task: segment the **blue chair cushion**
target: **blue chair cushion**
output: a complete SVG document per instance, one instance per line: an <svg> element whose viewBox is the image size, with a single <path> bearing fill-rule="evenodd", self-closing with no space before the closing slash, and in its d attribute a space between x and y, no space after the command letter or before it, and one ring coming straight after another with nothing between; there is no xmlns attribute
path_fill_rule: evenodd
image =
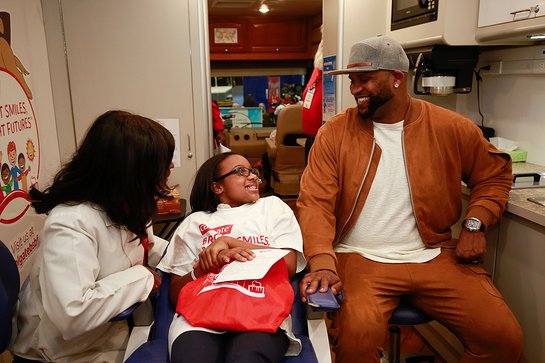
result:
<svg viewBox="0 0 545 363"><path fill-rule="evenodd" d="M125 320L129 319L133 313L140 304L141 303L136 303L131 306L114 317L110 319L110 321L114 321Z"/></svg>
<svg viewBox="0 0 545 363"><path fill-rule="evenodd" d="M8 301L8 302L14 306L17 301L20 287L20 282L19 271L15 261L12 255L7 246L5 246L0 240L0 280L4 287Z"/></svg>
<svg viewBox="0 0 545 363"><path fill-rule="evenodd" d="M152 340L145 343L132 353L130 357L124 363L138 363L142 362L151 363L165 363L169 362L168 349L168 344L167 340L160 339ZM282 363L318 363L314 349L308 336L304 336L296 335L301 340L302 346L302 352L297 356L284 357Z"/></svg>
<svg viewBox="0 0 545 363"><path fill-rule="evenodd" d="M294 291L294 303L292 307L291 313L292 321L292 329L293 333L297 336L308 336L308 329L306 317L306 307L301 301L300 293L299 288L299 283L306 272L302 271L294 276L291 280L291 284Z"/></svg>
<svg viewBox="0 0 545 363"><path fill-rule="evenodd" d="M3 282L0 282L0 324L1 328L0 337L0 353L5 351L11 339L12 325L12 315L11 317L12 306L9 302L8 295L4 286Z"/></svg>
<svg viewBox="0 0 545 363"><path fill-rule="evenodd" d="M169 329L175 313L175 308L169 303L169 290L171 275L160 271L162 283L157 296L154 321L154 325L152 331L152 339L156 340L158 339L167 342Z"/></svg>
<svg viewBox="0 0 545 363"><path fill-rule="evenodd" d="M296 337L300 339L302 344L302 349L301 353L297 356L288 356L283 358L282 363L318 363L315 352L313 348L312 344L308 336L296 335Z"/></svg>
<svg viewBox="0 0 545 363"><path fill-rule="evenodd" d="M156 340L151 340L145 343L135 350L125 362L126 363L140 363L144 362L149 363L165 363L169 362L168 345L168 341L163 339L154 339Z"/></svg>
<svg viewBox="0 0 545 363"><path fill-rule="evenodd" d="M414 325L427 323L434 320L428 316L417 309L402 298L398 306L394 311L389 321L389 324L396 325Z"/></svg>

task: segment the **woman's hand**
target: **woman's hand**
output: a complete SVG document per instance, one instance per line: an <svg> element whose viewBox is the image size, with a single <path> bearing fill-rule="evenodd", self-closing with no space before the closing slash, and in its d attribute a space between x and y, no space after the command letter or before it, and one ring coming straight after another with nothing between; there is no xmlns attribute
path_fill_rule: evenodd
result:
<svg viewBox="0 0 545 363"><path fill-rule="evenodd" d="M154 279L154 283L152 288L151 293L156 293L159 288L161 285L162 281L160 276L158 272L153 269L149 267L145 267L152 273Z"/></svg>

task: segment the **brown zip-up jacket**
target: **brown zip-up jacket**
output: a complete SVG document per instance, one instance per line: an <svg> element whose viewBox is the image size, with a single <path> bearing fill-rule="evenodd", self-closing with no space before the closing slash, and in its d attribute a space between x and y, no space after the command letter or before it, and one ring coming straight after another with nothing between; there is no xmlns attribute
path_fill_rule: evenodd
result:
<svg viewBox="0 0 545 363"><path fill-rule="evenodd" d="M512 182L511 161L509 155L498 150L483 137L479 128L470 120L456 113L422 100L411 98L402 133L403 151L412 205L418 230L424 243L429 246L455 246L450 227L458 221L462 209L461 188L462 180L470 189L470 198L466 216L479 218L486 228L495 224L501 216L507 203ZM380 158L381 150L374 140L372 121L361 119L355 106L333 117L320 129L310 153L308 164L302 176L297 208L298 219L303 233L304 251L311 271L326 269L336 272L336 257L333 248L347 233L360 215L374 178Z"/></svg>

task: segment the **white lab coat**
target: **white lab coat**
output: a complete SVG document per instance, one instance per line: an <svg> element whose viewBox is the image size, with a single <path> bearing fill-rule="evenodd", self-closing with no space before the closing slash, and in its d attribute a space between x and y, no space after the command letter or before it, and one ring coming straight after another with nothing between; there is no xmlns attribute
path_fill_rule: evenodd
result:
<svg viewBox="0 0 545 363"><path fill-rule="evenodd" d="M114 225L100 208L85 203L74 206L61 205L54 208L47 217L40 239L40 246L31 273L20 294L20 306L18 316L18 333L12 349L16 355L30 359L60 362L122 362L129 334L127 321L108 322L110 319L134 304L146 300L153 286L153 275L142 265L144 250L139 241L132 232ZM168 243L148 231L150 242L150 265L156 265Z"/></svg>

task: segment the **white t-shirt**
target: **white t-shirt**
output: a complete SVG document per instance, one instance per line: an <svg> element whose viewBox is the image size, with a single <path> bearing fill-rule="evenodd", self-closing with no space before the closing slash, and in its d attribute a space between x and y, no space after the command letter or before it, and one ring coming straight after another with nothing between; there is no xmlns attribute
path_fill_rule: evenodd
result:
<svg viewBox="0 0 545 363"><path fill-rule="evenodd" d="M440 252L440 248L429 248L424 245L419 234L414 216L406 170L402 145L403 121L393 124L374 123L374 133L376 141L382 151L381 157L373 183L362 211L353 227L346 236L335 248L335 252L356 252L371 260L388 263L425 262L435 258Z"/></svg>
<svg viewBox="0 0 545 363"><path fill-rule="evenodd" d="M222 236L231 236L261 246L269 246L275 248L288 248L297 251L297 272L303 270L306 264L302 251L302 236L299 226L291 208L278 197L272 196L258 199L255 203L246 204L235 208L221 203L215 213L199 212L192 213L185 219L177 230L169 246L165 255L157 267L163 271L183 276L190 272L197 261L200 253L216 238ZM198 330L214 333L225 333L220 331L191 326L182 315L175 314L169 333L169 350L176 338L185 331ZM291 330L291 317L288 317L280 326L286 333L291 342L286 355L297 355L301 350L301 343L293 334Z"/></svg>

